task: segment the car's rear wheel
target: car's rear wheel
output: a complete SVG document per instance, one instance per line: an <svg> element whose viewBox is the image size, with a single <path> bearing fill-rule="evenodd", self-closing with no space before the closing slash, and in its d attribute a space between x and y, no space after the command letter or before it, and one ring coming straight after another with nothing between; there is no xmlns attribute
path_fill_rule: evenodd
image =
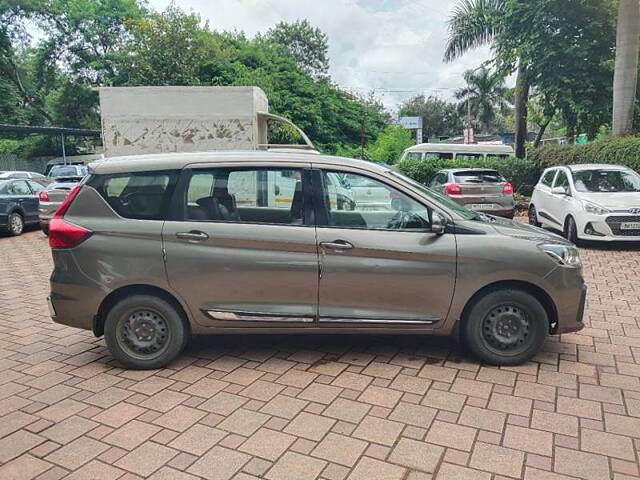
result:
<svg viewBox="0 0 640 480"><path fill-rule="evenodd" d="M528 213L528 220L529 224L533 226L540 227L541 225L537 217L537 213L536 209L534 205L530 205Z"/></svg>
<svg viewBox="0 0 640 480"><path fill-rule="evenodd" d="M476 356L487 363L497 365L515 365L520 364L532 358L541 348L547 335L549 327L549 321L546 311L540 302L533 296L527 292L517 289L501 289L491 291L475 301L466 313L463 323L463 334L467 345Z"/></svg>
<svg viewBox="0 0 640 480"><path fill-rule="evenodd" d="M579 239L577 233L577 227L574 218L570 216L566 219L565 224L564 235L568 240L577 245L579 243Z"/></svg>
<svg viewBox="0 0 640 480"><path fill-rule="evenodd" d="M14 212L9 215L8 220L8 227L7 227L9 234L14 236L18 236L22 234L24 229L24 220L22 216L19 212Z"/></svg>
<svg viewBox="0 0 640 480"><path fill-rule="evenodd" d="M48 236L49 232L49 228L48 224L44 223L41 223L41 229L44 234L44 235Z"/></svg>
<svg viewBox="0 0 640 480"><path fill-rule="evenodd" d="M120 301L113 306L107 315L105 322L105 341L114 358L126 367L134 369L151 369L164 367L178 357L185 346L188 339L188 330L186 321L176 307L171 303L159 297L148 295L134 295Z"/></svg>

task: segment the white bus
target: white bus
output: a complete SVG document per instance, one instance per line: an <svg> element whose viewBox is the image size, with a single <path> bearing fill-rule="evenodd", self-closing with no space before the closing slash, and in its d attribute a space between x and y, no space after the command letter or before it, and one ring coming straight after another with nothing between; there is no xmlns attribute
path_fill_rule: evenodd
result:
<svg viewBox="0 0 640 480"><path fill-rule="evenodd" d="M406 148L401 156L401 160L407 159L422 160L456 159L455 158L466 160L481 159L488 157L501 157L506 159L514 156L514 151L512 147L507 145L465 144L425 143Z"/></svg>

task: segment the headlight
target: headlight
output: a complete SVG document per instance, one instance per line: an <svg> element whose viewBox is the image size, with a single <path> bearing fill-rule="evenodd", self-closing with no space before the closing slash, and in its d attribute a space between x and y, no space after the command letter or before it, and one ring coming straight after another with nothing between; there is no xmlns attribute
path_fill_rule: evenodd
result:
<svg viewBox="0 0 640 480"><path fill-rule="evenodd" d="M558 244L540 244L538 247L560 264L570 267L579 268L582 266L577 247Z"/></svg>
<svg viewBox="0 0 640 480"><path fill-rule="evenodd" d="M608 209L601 207L593 203L586 201L582 201L584 209L588 213L599 215L602 215L610 213Z"/></svg>

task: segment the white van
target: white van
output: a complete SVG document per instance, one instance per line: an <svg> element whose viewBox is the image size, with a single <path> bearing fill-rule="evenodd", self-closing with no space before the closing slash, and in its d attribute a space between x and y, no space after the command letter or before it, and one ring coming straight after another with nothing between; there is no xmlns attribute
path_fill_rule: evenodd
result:
<svg viewBox="0 0 640 480"><path fill-rule="evenodd" d="M513 148L507 145L466 144L465 144L424 143L407 148L403 153L401 157L401 161L406 159L421 160L460 159L472 160L477 159L484 159L488 157L506 158L515 156Z"/></svg>

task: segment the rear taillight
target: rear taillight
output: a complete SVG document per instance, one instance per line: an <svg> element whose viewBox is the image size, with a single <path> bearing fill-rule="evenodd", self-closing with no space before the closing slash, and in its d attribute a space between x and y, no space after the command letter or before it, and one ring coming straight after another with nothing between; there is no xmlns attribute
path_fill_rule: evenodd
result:
<svg viewBox="0 0 640 480"><path fill-rule="evenodd" d="M458 184L447 184L445 187L445 193L449 195L458 195L462 194L462 190Z"/></svg>
<svg viewBox="0 0 640 480"><path fill-rule="evenodd" d="M43 201L45 202L49 201L48 193L45 191L41 191L38 196L39 196L39 201Z"/></svg>
<svg viewBox="0 0 640 480"><path fill-rule="evenodd" d="M513 194L514 192L513 186L511 183L507 182L503 185L502 194Z"/></svg>
<svg viewBox="0 0 640 480"><path fill-rule="evenodd" d="M84 228L71 223L64 220L64 216L73 201L82 187L79 185L72 189L68 195L56 211L49 224L49 244L52 249L66 249L75 247L80 244L91 236L93 232Z"/></svg>

